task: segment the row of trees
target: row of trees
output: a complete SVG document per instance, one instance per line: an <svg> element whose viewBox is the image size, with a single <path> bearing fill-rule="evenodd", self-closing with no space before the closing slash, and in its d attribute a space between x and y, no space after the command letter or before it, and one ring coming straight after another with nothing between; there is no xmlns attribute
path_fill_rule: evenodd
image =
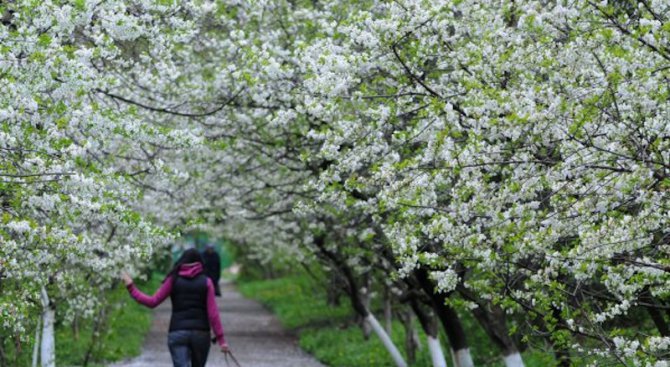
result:
<svg viewBox="0 0 670 367"><path fill-rule="evenodd" d="M447 365L437 337L442 326L457 366L473 365L460 313L470 309L510 367L524 365L519 351L538 343L552 350L558 364L587 363L664 366L670 354L668 206L669 169L668 78L670 71L670 6L662 1L358 1L158 2L137 0L96 2L12 1L2 4L0 36L0 167L2 208L0 288L1 330L28 337L35 324L34 311L41 310L47 328L54 302L67 302L75 313L95 310L96 295L110 285L119 269L141 265L169 236L170 230L208 227L247 247L245 251L262 261L281 256L323 266L351 300L352 307L382 339L399 367L407 365L370 310L370 289L383 289L389 301L413 313L428 336L435 367ZM49 361L49 342L42 356Z"/></svg>
<svg viewBox="0 0 670 367"><path fill-rule="evenodd" d="M351 299L353 308L386 340L365 301L371 283L414 311L429 337L436 337L437 319L445 330L457 365L472 365L467 339L456 310L468 307L511 367L524 364L518 352L531 344L550 346L559 365L583 364L664 365L668 357L668 236L667 232L668 134L667 128L668 6L659 2L404 2L384 3L295 4L274 20L289 41L273 41L274 53L261 59L265 77L258 85L279 84L278 95L263 94L263 108L271 110L256 128L234 136L251 143L257 156L244 194L253 198L239 203L264 231L243 221L230 233L267 251L297 253L328 268ZM387 346L399 366L406 365L392 345ZM445 365L440 351L434 351L435 365ZM247 163L234 172L247 177Z"/></svg>
<svg viewBox="0 0 670 367"><path fill-rule="evenodd" d="M0 251L0 365L11 364L3 347L9 340L18 345L35 336L34 365L40 357L42 366L54 366L54 323L81 318L98 317L105 291L112 285L120 269L136 267L151 258L156 248L163 247L172 235L153 216L141 214L145 200L153 200L147 186L160 190L179 185L182 175L177 166L163 165L162 155L197 145L202 139L186 130L165 128L147 119L133 106L115 101L106 94L125 85L141 70L148 76L152 58L165 60L160 73L166 73L175 46L188 40L192 31L190 8L152 2L22 1L3 1L0 5ZM140 60L138 48L151 54ZM166 214L159 219L170 226L170 216ZM64 311L54 317L55 309Z"/></svg>

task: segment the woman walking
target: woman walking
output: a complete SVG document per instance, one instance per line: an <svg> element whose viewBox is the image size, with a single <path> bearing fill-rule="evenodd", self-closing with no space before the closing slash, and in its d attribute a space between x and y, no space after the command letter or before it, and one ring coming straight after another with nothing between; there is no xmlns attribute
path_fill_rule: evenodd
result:
<svg viewBox="0 0 670 367"><path fill-rule="evenodd" d="M168 344L174 367L204 367L206 363L210 345L210 330L213 330L222 352L229 353L229 348L225 339L215 299L215 288L213 282L203 273L203 263L200 253L195 249L190 249L185 251L168 274L160 287L152 297L143 293L137 288L128 274L123 273L122 278L130 294L137 302L153 309L170 296L172 304L172 312L169 329Z"/></svg>

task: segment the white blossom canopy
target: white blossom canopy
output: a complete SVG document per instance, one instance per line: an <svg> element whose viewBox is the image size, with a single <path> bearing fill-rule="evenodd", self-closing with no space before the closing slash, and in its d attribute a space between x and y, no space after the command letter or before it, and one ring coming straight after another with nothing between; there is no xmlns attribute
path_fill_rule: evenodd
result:
<svg viewBox="0 0 670 367"><path fill-rule="evenodd" d="M0 220L0 328L22 332L29 322L41 287L46 286L75 312L91 310L101 289L109 285L120 269L139 267L181 230L204 227L244 245L252 256L266 260L281 254L303 261L320 261L321 241L359 274L370 271L370 264L381 258L390 263L385 269L401 280L417 269L428 269L439 290L456 303L496 305L520 323L526 335L548 333L554 346L578 351L585 360L598 355L626 364L656 366L670 355L670 338L652 315L670 311L670 235L668 231L670 175L670 3L658 0L564 1L265 1L14 1L0 4ZM651 327L632 327L625 318L644 319Z"/></svg>

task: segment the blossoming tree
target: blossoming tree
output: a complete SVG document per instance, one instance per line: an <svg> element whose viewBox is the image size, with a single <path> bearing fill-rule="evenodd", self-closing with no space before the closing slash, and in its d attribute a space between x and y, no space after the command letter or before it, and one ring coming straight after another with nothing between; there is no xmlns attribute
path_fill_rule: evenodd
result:
<svg viewBox="0 0 670 367"><path fill-rule="evenodd" d="M669 182L668 77L670 70L670 6L662 1L415 1L195 1L11 1L0 5L0 197L2 204L0 262L0 328L27 336L36 312L43 312L42 365L53 363L53 304L67 302L70 313L94 311L98 293L110 285L120 267L138 267L177 230L203 226L247 246L247 252L260 259L289 254L300 261L318 264L343 282L354 309L372 325L399 366L407 365L365 302L370 286L393 288L387 296L415 313L429 338L434 366L447 365L437 338L436 318L446 332L456 366L474 365L459 313L472 312L509 366L522 366L521 350L535 344L548 345L558 364L614 362L624 365L663 366L670 352L667 207Z"/></svg>

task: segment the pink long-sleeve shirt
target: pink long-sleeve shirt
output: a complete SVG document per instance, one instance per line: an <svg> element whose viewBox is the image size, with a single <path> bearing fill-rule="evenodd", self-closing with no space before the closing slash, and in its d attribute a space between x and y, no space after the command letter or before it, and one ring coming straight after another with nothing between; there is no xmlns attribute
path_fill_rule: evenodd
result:
<svg viewBox="0 0 670 367"><path fill-rule="evenodd" d="M153 308L162 303L170 294L172 290L173 282L172 277L168 277L154 294L150 296L142 292L132 283L126 286L131 296L139 303L148 307ZM210 325L217 339L218 343L222 346L226 345L223 329L215 299L215 292L213 283L210 278L207 278L207 312ZM202 264L198 263L182 265L179 270L179 276L192 278L203 272Z"/></svg>

